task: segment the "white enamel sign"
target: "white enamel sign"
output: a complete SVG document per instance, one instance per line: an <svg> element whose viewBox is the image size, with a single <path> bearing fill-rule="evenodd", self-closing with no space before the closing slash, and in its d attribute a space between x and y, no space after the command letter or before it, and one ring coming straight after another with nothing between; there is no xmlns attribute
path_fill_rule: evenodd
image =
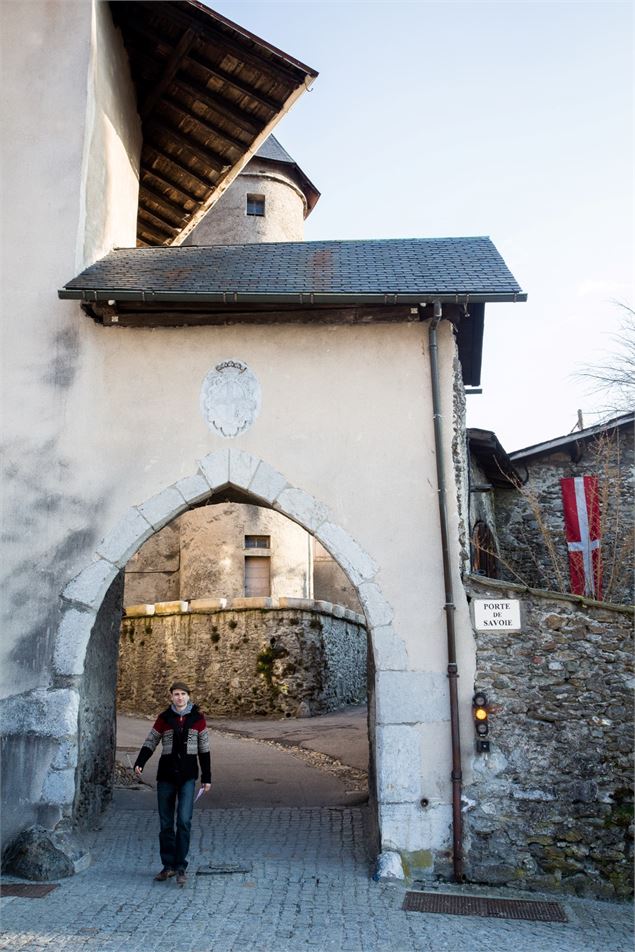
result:
<svg viewBox="0 0 635 952"><path fill-rule="evenodd" d="M495 630L521 631L520 600L500 599L477 599L473 601L474 621L476 629L480 631Z"/></svg>

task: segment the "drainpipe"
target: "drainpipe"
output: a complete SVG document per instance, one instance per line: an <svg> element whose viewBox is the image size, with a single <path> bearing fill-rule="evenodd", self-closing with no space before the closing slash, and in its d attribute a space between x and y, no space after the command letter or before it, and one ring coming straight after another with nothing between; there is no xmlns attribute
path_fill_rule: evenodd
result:
<svg viewBox="0 0 635 952"><path fill-rule="evenodd" d="M452 766L453 869L455 881L460 883L464 881L463 862L461 799L462 783L458 696L458 670L456 658L455 619L455 608L448 536L448 518L446 502L446 483L443 450L443 441L438 358L437 327L442 319L442 307L440 302L434 302L434 316L429 325L430 364L439 511L445 590L445 606L448 662L447 673L449 681Z"/></svg>

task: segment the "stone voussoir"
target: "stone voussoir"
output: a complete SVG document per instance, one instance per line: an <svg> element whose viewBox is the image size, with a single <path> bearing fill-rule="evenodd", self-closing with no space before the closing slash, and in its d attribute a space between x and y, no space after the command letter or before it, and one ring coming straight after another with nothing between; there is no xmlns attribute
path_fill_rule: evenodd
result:
<svg viewBox="0 0 635 952"><path fill-rule="evenodd" d="M118 573L119 569L115 564L103 558L99 558L91 563L68 583L62 593L62 598L94 610L98 610L110 585Z"/></svg>
<svg viewBox="0 0 635 952"><path fill-rule="evenodd" d="M200 502L210 495L210 485L201 472L183 478L174 483L177 490L190 505Z"/></svg>
<svg viewBox="0 0 635 952"><path fill-rule="evenodd" d="M229 480L230 484L239 488L247 490L256 472L260 461L244 451L233 449L229 449Z"/></svg>
<svg viewBox="0 0 635 952"><path fill-rule="evenodd" d="M188 503L175 486L169 486L137 507L142 516L148 521L156 531L162 528L188 508Z"/></svg>
<svg viewBox="0 0 635 952"><path fill-rule="evenodd" d="M268 464L261 461L255 471L248 488L253 495L270 504L273 504L281 492L289 487L289 483L284 476Z"/></svg>
<svg viewBox="0 0 635 952"><path fill-rule="evenodd" d="M211 453L198 461L201 473L213 491L229 484L229 448L215 452Z"/></svg>
<svg viewBox="0 0 635 952"><path fill-rule="evenodd" d="M329 512L325 506L304 490L292 487L286 487L278 496L273 504L273 508L292 519L309 531L314 533L329 517Z"/></svg>
<svg viewBox="0 0 635 952"><path fill-rule="evenodd" d="M97 555L122 568L137 550L155 531L152 525L136 507L131 507L107 535L101 540L96 549Z"/></svg>
<svg viewBox="0 0 635 952"><path fill-rule="evenodd" d="M60 675L81 675L84 670L86 648L96 619L96 611L81 611L73 607L67 607L62 615L55 641L53 657L53 666L56 673Z"/></svg>
<svg viewBox="0 0 635 952"><path fill-rule="evenodd" d="M317 534L319 540L348 574L353 584L358 585L365 581L370 581L375 577L378 568L376 564L349 533L341 527L330 522L321 525Z"/></svg>

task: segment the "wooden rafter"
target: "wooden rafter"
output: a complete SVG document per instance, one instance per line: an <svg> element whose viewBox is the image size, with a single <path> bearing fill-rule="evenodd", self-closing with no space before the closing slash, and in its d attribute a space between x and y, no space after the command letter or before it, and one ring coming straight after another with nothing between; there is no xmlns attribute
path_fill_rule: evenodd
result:
<svg viewBox="0 0 635 952"><path fill-rule="evenodd" d="M225 118L238 125L248 133L255 135L262 131L266 123L248 114L243 110L226 100L221 100L219 96L213 93L208 89L186 80L181 76L177 76L172 83Z"/></svg>
<svg viewBox="0 0 635 952"><path fill-rule="evenodd" d="M166 236L169 238L179 231L179 228L172 223L166 221L157 213L151 210L144 205L140 205L139 210L140 214L144 216L147 223L161 232L165 232ZM151 218L151 222L147 220Z"/></svg>
<svg viewBox="0 0 635 952"><path fill-rule="evenodd" d="M196 38L195 32L190 28L182 36L166 62L160 81L153 86L142 105L140 113L142 121L147 121L158 102L185 60L190 49Z"/></svg>
<svg viewBox="0 0 635 952"><path fill-rule="evenodd" d="M198 67L204 70L210 75L223 82L241 94L251 99L259 105L274 113L278 111L282 104L270 97L241 82L237 79L232 74L207 60L205 57L191 50L188 59Z"/></svg>
<svg viewBox="0 0 635 952"><path fill-rule="evenodd" d="M120 28L128 55L142 123L143 143L141 154L138 238L141 243L166 245L183 238L222 192L261 143L263 135L317 74L313 70L194 0L110 0L109 7L116 25Z"/></svg>
<svg viewBox="0 0 635 952"><path fill-rule="evenodd" d="M180 194L186 200L198 204L200 198L188 191L180 184L172 180L168 176L152 167L145 167L140 185L140 187L146 187L146 177L153 178L169 189ZM209 191L209 186L205 186L206 191Z"/></svg>
<svg viewBox="0 0 635 952"><path fill-rule="evenodd" d="M221 173L232 164L230 160L214 152L189 136L179 127L166 122L164 118L161 124L161 130L166 132L171 140L188 150L197 158L207 166L209 166L217 172Z"/></svg>
<svg viewBox="0 0 635 952"><path fill-rule="evenodd" d="M163 99L164 103L181 115L193 121L208 133L223 139L228 145L242 152L245 147L245 143L235 138L229 133L218 126L192 112L187 106L170 96L164 95Z"/></svg>
<svg viewBox="0 0 635 952"><path fill-rule="evenodd" d="M144 193L148 195L153 200L160 203L163 207L176 215L181 222L185 220L189 217L189 212L181 206L171 200L162 193L154 189L143 181L140 186Z"/></svg>
<svg viewBox="0 0 635 952"><path fill-rule="evenodd" d="M185 176L189 178L202 188L204 188L208 194L215 188L215 183L211 182L206 182L193 172L190 167L185 165L179 161L177 157L169 153L156 144L149 142L144 143L144 147L154 152L161 158L169 162Z"/></svg>

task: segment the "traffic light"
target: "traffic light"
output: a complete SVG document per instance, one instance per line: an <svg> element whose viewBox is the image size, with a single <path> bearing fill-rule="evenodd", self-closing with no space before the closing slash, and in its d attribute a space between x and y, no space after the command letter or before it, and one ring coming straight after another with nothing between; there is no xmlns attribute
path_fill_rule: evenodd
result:
<svg viewBox="0 0 635 952"><path fill-rule="evenodd" d="M489 724L488 722L489 712L487 696L482 692L476 692L472 700L473 715L475 730L477 736L476 743L477 752L489 752L490 748L490 744L489 740L485 739L489 732Z"/></svg>

